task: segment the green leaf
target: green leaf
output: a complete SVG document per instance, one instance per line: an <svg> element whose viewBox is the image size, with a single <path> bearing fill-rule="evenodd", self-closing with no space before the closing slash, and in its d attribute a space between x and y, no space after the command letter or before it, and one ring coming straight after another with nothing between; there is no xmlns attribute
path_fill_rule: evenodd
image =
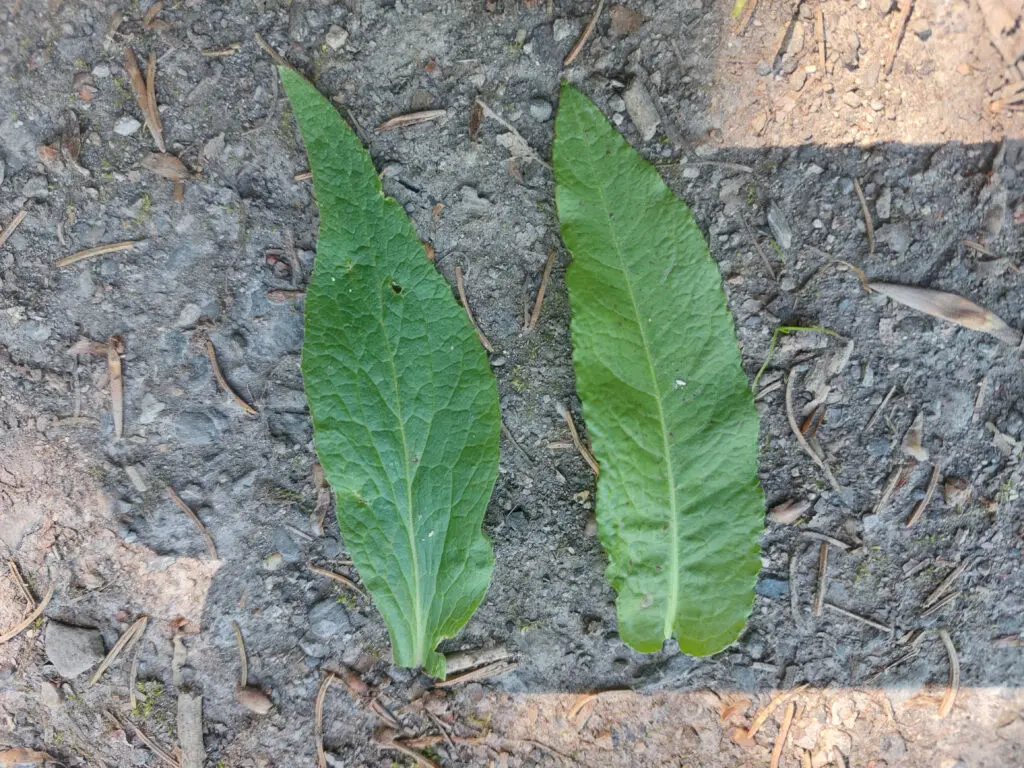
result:
<svg viewBox="0 0 1024 768"><path fill-rule="evenodd" d="M284 66L280 72L308 153L321 220L314 271L307 293L302 369L315 432L316 448L326 476L336 493L339 524L355 566L389 627L395 663L444 677L446 660L434 649L441 639L452 636L466 623L484 596L494 564L490 546L480 527L497 476L500 421L496 385L476 335L445 280L435 270L400 204L384 196L371 158L331 104L304 78Z"/></svg>
<svg viewBox="0 0 1024 768"><path fill-rule="evenodd" d="M572 315L573 358L583 411L600 467L596 505L599 534L610 559L607 575L616 592L620 637L638 651L656 651L673 635L684 652L699 656L717 652L735 640L750 613L757 573L764 501L757 474L758 419L716 266L689 209L671 193L653 168L633 150L586 97L567 84L562 87L553 156L557 207L563 240L574 257L567 278Z"/></svg>

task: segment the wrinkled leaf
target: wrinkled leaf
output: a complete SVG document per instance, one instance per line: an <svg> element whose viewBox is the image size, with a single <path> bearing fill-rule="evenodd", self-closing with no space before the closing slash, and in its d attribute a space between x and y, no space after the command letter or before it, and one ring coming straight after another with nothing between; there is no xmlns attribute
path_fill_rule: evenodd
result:
<svg viewBox="0 0 1024 768"><path fill-rule="evenodd" d="M870 282L869 288L903 305L938 318L952 322L966 328L987 333L1008 344L1017 345L1021 344L1021 332L1014 329L992 312L958 295L929 289L878 282Z"/></svg>
<svg viewBox="0 0 1024 768"><path fill-rule="evenodd" d="M448 286L427 259L410 221L396 200L385 198L370 156L330 103L298 74L282 66L280 73L309 155L321 221L315 268L306 296L306 330L302 365L320 462L336 493L337 517L350 555L390 630L395 663L409 667L424 666L431 675L444 677L446 661L434 650L439 640L454 635L471 616L487 589L493 562L489 543L481 532L482 519L497 475L500 421L495 381L469 320Z"/></svg>
<svg viewBox="0 0 1024 768"><path fill-rule="evenodd" d="M564 85L557 119L554 158L557 206L563 239L574 257L567 276L572 314L573 359L587 426L600 467L596 509L600 537L610 559L607 575L616 590L620 636L640 651L658 651L667 637L676 637L683 652L698 655L715 653L735 640L750 612L759 565L759 537L764 521L764 501L757 477L758 416L741 360L718 269L688 208L672 194L652 167L633 150L587 98L572 86Z"/></svg>

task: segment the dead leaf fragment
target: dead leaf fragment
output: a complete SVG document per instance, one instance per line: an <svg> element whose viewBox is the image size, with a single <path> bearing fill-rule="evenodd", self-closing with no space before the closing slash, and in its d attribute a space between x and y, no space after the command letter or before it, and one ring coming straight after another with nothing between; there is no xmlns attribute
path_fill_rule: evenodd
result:
<svg viewBox="0 0 1024 768"><path fill-rule="evenodd" d="M181 160L173 155L166 153L151 153L141 160L141 165L154 174L166 179L177 182L189 179L192 175Z"/></svg>
<svg viewBox="0 0 1024 768"><path fill-rule="evenodd" d="M162 125L157 108L155 97L155 77L156 57L151 55L148 64L148 73L151 82L147 83L140 70L135 56L131 48L127 47L125 51L125 69L138 105L144 116L146 126L150 132L158 149L162 152L166 152L162 134Z"/></svg>
<svg viewBox="0 0 1024 768"><path fill-rule="evenodd" d="M382 132L398 128L410 127L438 119L446 115L447 111L443 109L429 110L406 114L397 116L385 121L376 127L377 132Z"/></svg>
<svg viewBox="0 0 1024 768"><path fill-rule="evenodd" d="M41 764L47 761L52 761L57 762L58 759L47 753L26 748L14 748L0 752L0 766L35 765Z"/></svg>
<svg viewBox="0 0 1024 768"><path fill-rule="evenodd" d="M773 522L786 525L793 524L809 511L811 505L808 500L800 499L791 499L777 505L770 510L767 517Z"/></svg>
<svg viewBox="0 0 1024 768"><path fill-rule="evenodd" d="M919 412L905 435L901 444L902 453L920 462L928 461L929 453L922 445L923 435L923 413Z"/></svg>
<svg viewBox="0 0 1024 768"><path fill-rule="evenodd" d="M871 289L903 305L924 313L959 325L966 328L987 333L1006 343L1017 346L1021 343L1021 332L1012 328L992 312L958 295L929 289L878 282L872 282L868 284Z"/></svg>
<svg viewBox="0 0 1024 768"><path fill-rule="evenodd" d="M645 20L642 15L622 5L612 5L609 10L611 21L609 30L612 36L617 37L623 37L628 35L637 33Z"/></svg>
<svg viewBox="0 0 1024 768"><path fill-rule="evenodd" d="M468 127L468 134L470 141L474 141L478 134L483 121L484 113L483 107L479 102L475 101L472 107Z"/></svg>
<svg viewBox="0 0 1024 768"><path fill-rule="evenodd" d="M264 693L257 689L249 687L237 687L235 693L236 700L247 709L257 715L267 715L273 707L271 699Z"/></svg>

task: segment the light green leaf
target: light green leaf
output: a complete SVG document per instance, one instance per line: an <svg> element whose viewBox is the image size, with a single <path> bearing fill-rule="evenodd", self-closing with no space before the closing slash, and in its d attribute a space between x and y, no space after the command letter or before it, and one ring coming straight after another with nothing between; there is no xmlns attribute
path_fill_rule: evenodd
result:
<svg viewBox="0 0 1024 768"><path fill-rule="evenodd" d="M759 565L759 536L763 526L763 496L757 476L758 420L717 268L688 207L675 197L654 170L576 88L562 86L553 156L557 208L564 242L574 257L567 276L572 315L573 360L585 419L600 466L596 506L599 534L610 561L606 575L616 590L620 637L635 649L648 652L660 649L665 639L675 636L683 652L699 656L717 652L735 640L749 615Z"/></svg>
<svg viewBox="0 0 1024 768"><path fill-rule="evenodd" d="M500 422L496 386L484 353L465 314L426 255L406 214L395 200L384 197L371 158L331 104L303 77L282 66L280 72L308 153L320 218L316 263L306 298L306 321L302 368L315 431L316 448L326 475L336 493L339 524L352 559L390 631L395 663L409 667L423 666L432 676L444 677L446 661L435 649L441 639L452 636L466 623L484 596L494 564L490 546L480 527L497 476Z"/></svg>

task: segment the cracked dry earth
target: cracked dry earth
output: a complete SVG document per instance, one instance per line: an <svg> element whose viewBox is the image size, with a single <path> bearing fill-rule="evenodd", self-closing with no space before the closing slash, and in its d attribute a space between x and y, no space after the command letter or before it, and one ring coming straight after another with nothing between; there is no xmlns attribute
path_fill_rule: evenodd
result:
<svg viewBox="0 0 1024 768"><path fill-rule="evenodd" d="M0 226L12 225L0 250L0 546L25 579L0 578L0 633L15 627L48 595L40 616L0 647L0 765L17 747L49 753L63 766L121 766L173 764L240 767L316 765L315 702L327 669L346 674L323 695L323 760L328 766L444 765L767 766L778 741L780 765L979 768L1024 765L1020 484L1024 418L1021 350L865 293L843 260L878 280L956 292L990 309L1019 330L1024 323L1020 268L1024 227L1020 4L1004 0L916 0L906 17L906 0L761 0L739 34L725 2L649 0L605 7L578 58L562 65L595 10L588 2L242 0L141 3L6 0L0 8ZM564 268L546 165L560 77L579 84L692 207L720 268L751 380L766 361L777 326L828 328L781 335L756 386L761 417L761 477L771 508L792 501L796 521L767 521L757 600L747 630L731 648L709 659L688 658L672 646L645 656L621 644L593 520L593 476L573 448L558 407L577 409L571 366ZM257 32L312 79L358 128L381 172L385 191L403 204L449 282L462 267L469 304L491 342L505 425L500 476L485 524L498 561L482 608L444 651L507 656L491 673L444 688L390 664L386 633L370 602L312 566L356 580L320 487L299 370L304 288L314 257L316 215L295 126ZM142 163L155 148L124 66L131 46L144 72L151 53L164 143L190 174L180 189ZM122 340L123 436L116 440L106 343ZM837 480L835 489L799 445L787 421L784 374L791 376L794 417ZM150 617L142 636L89 685L100 660L141 616ZM536 330L522 331L551 248L557 254ZM250 704L263 715L240 704L235 622L246 642ZM444 114L424 125L377 132L384 120L429 108ZM59 268L57 259L124 240L134 246ZM212 342L223 374L254 415L217 386L206 343ZM493 110L473 140L466 131L475 98ZM818 589L821 533L831 538L825 590ZM217 558L195 522L165 492L169 484L208 530ZM935 477L934 491L912 528L904 524ZM947 689L952 657L959 662L959 691ZM903 445L919 414L921 445ZM858 187L874 230L870 251ZM202 696L202 726L189 714Z"/></svg>

